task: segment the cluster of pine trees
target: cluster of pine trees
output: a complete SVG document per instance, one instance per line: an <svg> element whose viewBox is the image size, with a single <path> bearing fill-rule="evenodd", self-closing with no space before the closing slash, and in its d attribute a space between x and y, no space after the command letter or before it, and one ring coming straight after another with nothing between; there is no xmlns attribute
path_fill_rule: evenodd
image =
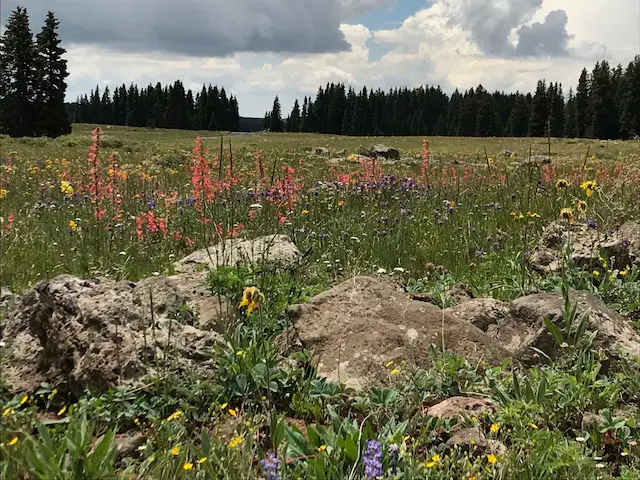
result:
<svg viewBox="0 0 640 480"><path fill-rule="evenodd" d="M191 90L187 90L179 79L171 85L163 85L159 83L142 88L132 84L127 88L124 84L116 88L112 94L107 86L101 94L98 86L87 95L80 96L75 103L69 104L68 111L73 122L159 128L197 130L221 130L238 131L240 118L237 99L232 95L228 97L224 88L209 85L194 96Z"/></svg>
<svg viewBox="0 0 640 480"><path fill-rule="evenodd" d="M34 40L31 29L28 14L25 8L17 7L7 19L6 30L0 38L0 133L7 134L13 137L34 136L46 136L54 138L71 132L71 126L65 110L64 100L66 91L67 63L63 56L66 50L59 45L61 41L58 34L58 21L52 12L48 12L43 27Z"/></svg>
<svg viewBox="0 0 640 480"><path fill-rule="evenodd" d="M272 131L293 131L351 135L434 135L457 136L524 136L583 137L605 139L626 139L640 134L640 55L636 57L625 69L620 65L612 69L607 61L597 62L591 73L583 68L575 92L571 87L566 98L561 84L539 81L533 94L494 92L490 93L481 84L462 93L457 89L450 97L438 87L429 86L412 89L394 89L386 93L380 90L368 91L366 86L358 93L342 84L327 84L325 88L320 87L315 98L305 97L301 108L297 99L289 116L283 122L279 98L275 99L273 109L265 114L264 127Z"/></svg>

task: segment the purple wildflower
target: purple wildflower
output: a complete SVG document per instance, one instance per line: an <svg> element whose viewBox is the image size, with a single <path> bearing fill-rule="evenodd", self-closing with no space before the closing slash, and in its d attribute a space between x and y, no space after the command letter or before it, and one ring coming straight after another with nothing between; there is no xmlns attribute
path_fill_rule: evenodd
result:
<svg viewBox="0 0 640 480"><path fill-rule="evenodd" d="M262 467L263 473L265 480L280 480L280 474L278 473L280 461L276 456L274 452L268 452L266 457L260 461Z"/></svg>
<svg viewBox="0 0 640 480"><path fill-rule="evenodd" d="M196 202L196 198L192 197L188 197L186 201L187 206L193 206Z"/></svg>
<svg viewBox="0 0 640 480"><path fill-rule="evenodd" d="M150 209L154 209L155 205L155 201L153 200L149 200L147 203L147 207Z"/></svg>
<svg viewBox="0 0 640 480"><path fill-rule="evenodd" d="M596 221L592 219L588 219L586 223L589 228L593 229L597 229L597 225Z"/></svg>
<svg viewBox="0 0 640 480"><path fill-rule="evenodd" d="M383 475L382 466L382 456L381 443L376 440L367 440L367 449L365 452L363 461L365 468L365 474L366 478L377 478Z"/></svg>

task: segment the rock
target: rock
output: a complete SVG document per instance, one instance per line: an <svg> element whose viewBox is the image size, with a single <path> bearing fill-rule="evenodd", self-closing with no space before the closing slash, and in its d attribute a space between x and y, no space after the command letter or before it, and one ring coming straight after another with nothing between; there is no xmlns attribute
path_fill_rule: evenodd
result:
<svg viewBox="0 0 640 480"><path fill-rule="evenodd" d="M520 163L521 166L530 167L540 167L551 163L551 157L547 155L534 155Z"/></svg>
<svg viewBox="0 0 640 480"><path fill-rule="evenodd" d="M316 147L311 150L311 151L312 154L317 155L328 155L330 151L329 150L328 148L324 147Z"/></svg>
<svg viewBox="0 0 640 480"><path fill-rule="evenodd" d="M385 159L389 159L400 160L400 153L398 149L381 144L377 144L366 154L369 156L374 158L379 157L384 157Z"/></svg>
<svg viewBox="0 0 640 480"><path fill-rule="evenodd" d="M334 165L339 164L345 161L345 158L341 157L335 157L328 160L328 163Z"/></svg>
<svg viewBox="0 0 640 480"><path fill-rule="evenodd" d="M9 310L19 301L20 297L17 295L12 293L9 289L2 287L0 290L0 319L1 315Z"/></svg>
<svg viewBox="0 0 640 480"><path fill-rule="evenodd" d="M506 453L507 449L505 445L501 442L496 440L486 438L482 431L475 427L460 429L446 442L447 446L454 448L456 447L476 456L486 454L502 455Z"/></svg>
<svg viewBox="0 0 640 480"><path fill-rule="evenodd" d="M569 225L561 221L554 221L546 227L538 244L530 256L529 263L538 271L546 274L561 271L565 246L571 247L571 259L578 267L590 270L595 269L602 270L600 255L601 251L607 259L614 257L614 268L621 270L625 269L628 265L640 264L640 224L636 222L626 222L620 228L605 235L584 225Z"/></svg>
<svg viewBox="0 0 640 480"><path fill-rule="evenodd" d="M34 392L42 382L60 384L59 390L78 396L87 388L100 392L120 384L130 384L155 371L155 366L167 359L167 368L180 370L193 367L206 369L208 357L200 351L222 341L220 334L199 328L199 319L195 311L210 308L205 314L204 322L210 325L214 323L214 307L208 304L200 285L193 279L185 277L158 277L138 283L100 279L85 280L69 275L59 275L50 280L41 282L25 293L21 300L6 316L1 339L7 346L2 355L6 361L3 370L5 384L11 393ZM154 291L152 323L149 292L150 287Z"/></svg>
<svg viewBox="0 0 640 480"><path fill-rule="evenodd" d="M304 348L312 348L318 359L318 373L334 382L341 382L355 389L384 384L389 378L389 372L385 365L390 360L396 363L407 360L419 367L428 367L432 361L429 351L431 345L441 345L443 331L445 348L449 351L464 356L474 362L482 359L491 364L497 364L509 356L508 352L478 329L472 325L449 316L436 306L412 300L403 294L374 278L366 277L354 277L312 298L308 303L291 307L288 312Z"/></svg>
<svg viewBox="0 0 640 480"><path fill-rule="evenodd" d="M512 151L505 149L500 152L500 155L507 157L512 157L510 156L514 153Z"/></svg>
<svg viewBox="0 0 640 480"><path fill-rule="evenodd" d="M539 349L552 359L559 354L560 347L544 325L544 319L548 318L560 327L563 322L564 300L560 292L529 295L515 300L511 303L510 314L502 323L490 326L487 333L508 350L514 353L515 357L525 364L539 363L544 360L533 348ZM598 332L594 342L594 347L603 350L609 358L616 358L618 350L633 356L640 355L640 336L622 316L610 309L597 297L586 292L570 292L569 297L572 304L577 302L577 315L589 312L588 330Z"/></svg>
<svg viewBox="0 0 640 480"><path fill-rule="evenodd" d="M455 396L446 399L430 407L427 411L427 415L445 420L455 420L464 421L467 419L477 418L494 413L497 410L498 406L495 402L487 398L480 398L459 396Z"/></svg>
<svg viewBox="0 0 640 480"><path fill-rule="evenodd" d="M174 263L174 267L177 272L186 273L201 272L204 268L215 269L219 266L235 266L242 263L251 264L258 264L264 261L273 264L290 264L299 258L301 254L295 245L287 235L269 235L250 240L229 239L211 247L199 250Z"/></svg>
<svg viewBox="0 0 640 480"><path fill-rule="evenodd" d="M346 149L342 149L335 153L338 154L336 155L342 156L346 155Z"/></svg>
<svg viewBox="0 0 640 480"><path fill-rule="evenodd" d="M510 307L507 303L488 297L486 298L476 298L461 302L456 306L445 309L445 312L461 320L472 324L481 330L486 332L490 326L497 324L510 315Z"/></svg>
<svg viewBox="0 0 640 480"><path fill-rule="evenodd" d="M142 432L135 432L131 434L126 433L124 434L115 434L113 441L116 452L116 460L119 462L126 458L137 457L139 453L138 448L142 446L146 442L146 438ZM93 441L91 448L88 454L90 457L103 440L105 436L101 435Z"/></svg>

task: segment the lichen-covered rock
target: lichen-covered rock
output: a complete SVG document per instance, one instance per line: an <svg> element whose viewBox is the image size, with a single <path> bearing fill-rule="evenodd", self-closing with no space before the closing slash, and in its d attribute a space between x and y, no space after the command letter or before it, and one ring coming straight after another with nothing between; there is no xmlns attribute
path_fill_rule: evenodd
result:
<svg viewBox="0 0 640 480"><path fill-rule="evenodd" d="M494 413L497 410L498 406L495 402L487 398L482 398L459 396L455 396L446 399L432 406L427 411L427 415L439 418L443 420L454 420L463 421L467 419L479 418L486 415Z"/></svg>

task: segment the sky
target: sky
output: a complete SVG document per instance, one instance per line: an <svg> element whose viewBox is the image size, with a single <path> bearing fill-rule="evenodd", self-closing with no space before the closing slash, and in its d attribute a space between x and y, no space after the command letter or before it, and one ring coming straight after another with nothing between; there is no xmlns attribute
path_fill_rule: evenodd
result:
<svg viewBox="0 0 640 480"><path fill-rule="evenodd" d="M18 5L26 7L35 33L40 29L47 10L52 9L59 20L69 70L67 98L69 102L99 85L101 89L134 82L140 86L158 82L167 83L180 79L186 87L198 92L204 83L222 86L238 98L241 116L263 116L278 95L286 115L297 98L315 94L319 86L331 82L343 82L359 90L364 86L387 89L401 86L440 85L446 93L482 84L487 90L533 91L539 78L575 87L580 71L602 59L625 66L640 52L640 0L135 0L90 1L86 0L1 0L0 22L3 27L10 12Z"/></svg>

